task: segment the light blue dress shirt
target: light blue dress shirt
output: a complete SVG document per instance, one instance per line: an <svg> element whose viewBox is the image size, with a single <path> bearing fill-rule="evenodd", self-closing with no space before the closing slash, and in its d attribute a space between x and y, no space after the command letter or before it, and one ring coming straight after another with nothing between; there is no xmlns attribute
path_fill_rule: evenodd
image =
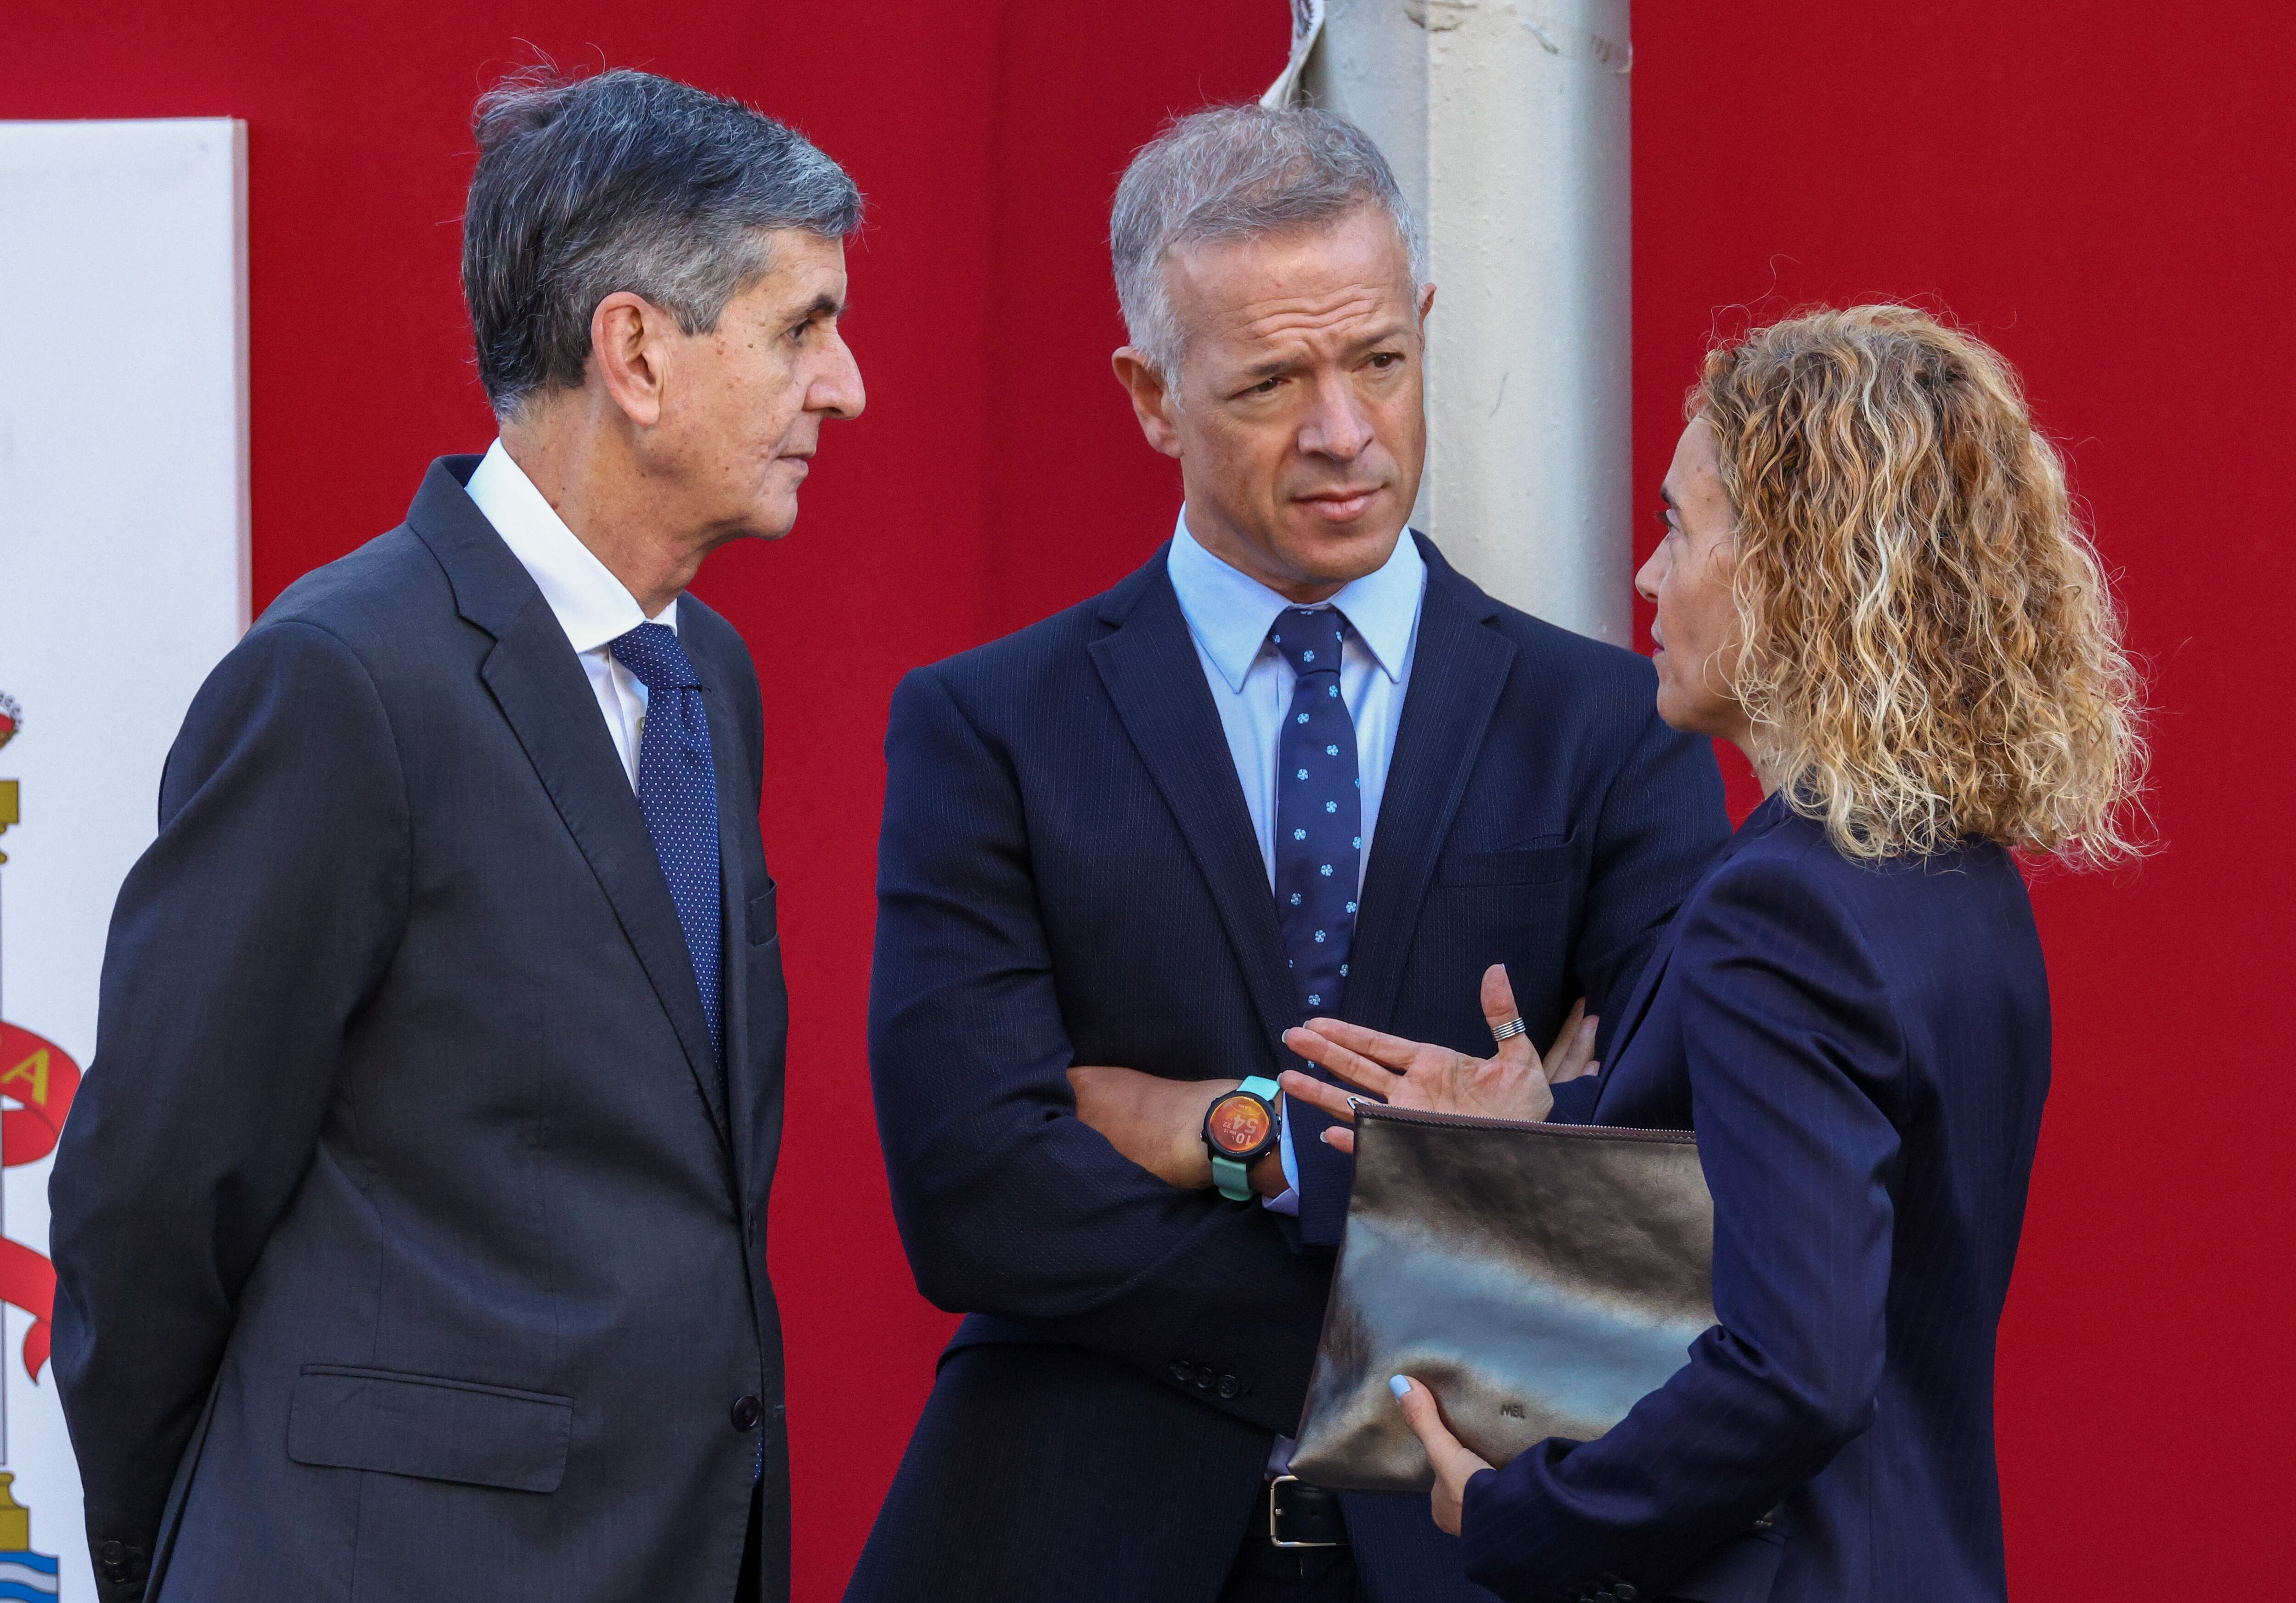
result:
<svg viewBox="0 0 2296 1603"><path fill-rule="evenodd" d="M1279 614L1296 604L1203 549L1192 536L1183 508L1170 548L1167 568L1216 705L1274 894L1274 845L1278 741L1298 675L1267 636ZM1341 689L1356 731L1364 847L1358 857L1359 877L1370 861L1374 834L1406 692L1425 579L1425 564L1407 530L1382 567L1349 584L1324 605L1340 609L1351 626L1342 653ZM1297 1169L1288 1119L1283 1125L1281 1156L1290 1190L1267 1205L1275 1211L1297 1215Z"/></svg>

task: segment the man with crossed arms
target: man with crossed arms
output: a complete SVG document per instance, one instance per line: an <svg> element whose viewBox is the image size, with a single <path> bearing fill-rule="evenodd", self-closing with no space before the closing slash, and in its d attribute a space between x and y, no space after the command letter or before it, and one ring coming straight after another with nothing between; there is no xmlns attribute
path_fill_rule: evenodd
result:
<svg viewBox="0 0 2296 1603"><path fill-rule="evenodd" d="M1487 597L1406 525L1425 458L1422 327L1431 304L1414 225L1382 158L1363 134L1324 112L1232 108L1185 119L1138 155L1117 194L1111 246L1130 342L1114 360L1150 444L1180 462L1186 503L1168 544L1116 589L1008 638L908 675L891 709L871 1055L898 1219L922 1290L964 1321L847 1595L851 1603L1481 1599L1421 1498L1331 1497L1279 1477L1314 1354L1349 1178L1312 1109L1218 1174L1203 1141L1208 1108L1241 1089L1272 1100L1285 1029L1318 1012L1471 1051L1492 1038L1469 977L1502 961L1535 1038L1554 1040L1580 995L1603 1012L1631 986L1666 920L1728 831L1711 750L1657 720L1648 662L1540 622ZM1265 1133L1275 1110L1244 1100L1223 1108Z"/></svg>

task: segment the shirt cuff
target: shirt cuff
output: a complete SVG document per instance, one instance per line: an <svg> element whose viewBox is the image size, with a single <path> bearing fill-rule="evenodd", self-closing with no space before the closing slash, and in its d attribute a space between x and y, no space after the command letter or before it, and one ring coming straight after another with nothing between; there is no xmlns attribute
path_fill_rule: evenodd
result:
<svg viewBox="0 0 2296 1603"><path fill-rule="evenodd" d="M1287 1116L1279 1127L1279 1149L1281 1164L1287 1183L1286 1190L1278 1196L1263 1199L1263 1206L1269 1211L1296 1218L1300 1212L1299 1177L1296 1157L1293 1149L1291 1121Z"/></svg>

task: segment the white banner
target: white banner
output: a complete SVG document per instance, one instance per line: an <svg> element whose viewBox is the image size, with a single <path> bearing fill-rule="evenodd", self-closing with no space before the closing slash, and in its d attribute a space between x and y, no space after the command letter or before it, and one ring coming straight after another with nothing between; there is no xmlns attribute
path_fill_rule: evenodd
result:
<svg viewBox="0 0 2296 1603"><path fill-rule="evenodd" d="M167 750L197 685L247 626L244 125L219 119L0 124L0 299L12 313L13 380L0 388L0 1599L94 1599L75 1468L47 1358L53 1276L47 1259L47 1183L56 1133L94 1045L99 971L109 917L121 879L154 834L158 784Z"/></svg>

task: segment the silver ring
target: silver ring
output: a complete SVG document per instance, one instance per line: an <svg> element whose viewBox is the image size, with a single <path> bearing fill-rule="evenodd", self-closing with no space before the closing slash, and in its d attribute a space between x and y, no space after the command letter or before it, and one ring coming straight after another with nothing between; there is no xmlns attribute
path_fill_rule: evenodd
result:
<svg viewBox="0 0 2296 1603"><path fill-rule="evenodd" d="M1502 1043L1515 1036L1527 1034L1527 1026L1519 1016L1494 1028L1493 1034L1495 1041Z"/></svg>

